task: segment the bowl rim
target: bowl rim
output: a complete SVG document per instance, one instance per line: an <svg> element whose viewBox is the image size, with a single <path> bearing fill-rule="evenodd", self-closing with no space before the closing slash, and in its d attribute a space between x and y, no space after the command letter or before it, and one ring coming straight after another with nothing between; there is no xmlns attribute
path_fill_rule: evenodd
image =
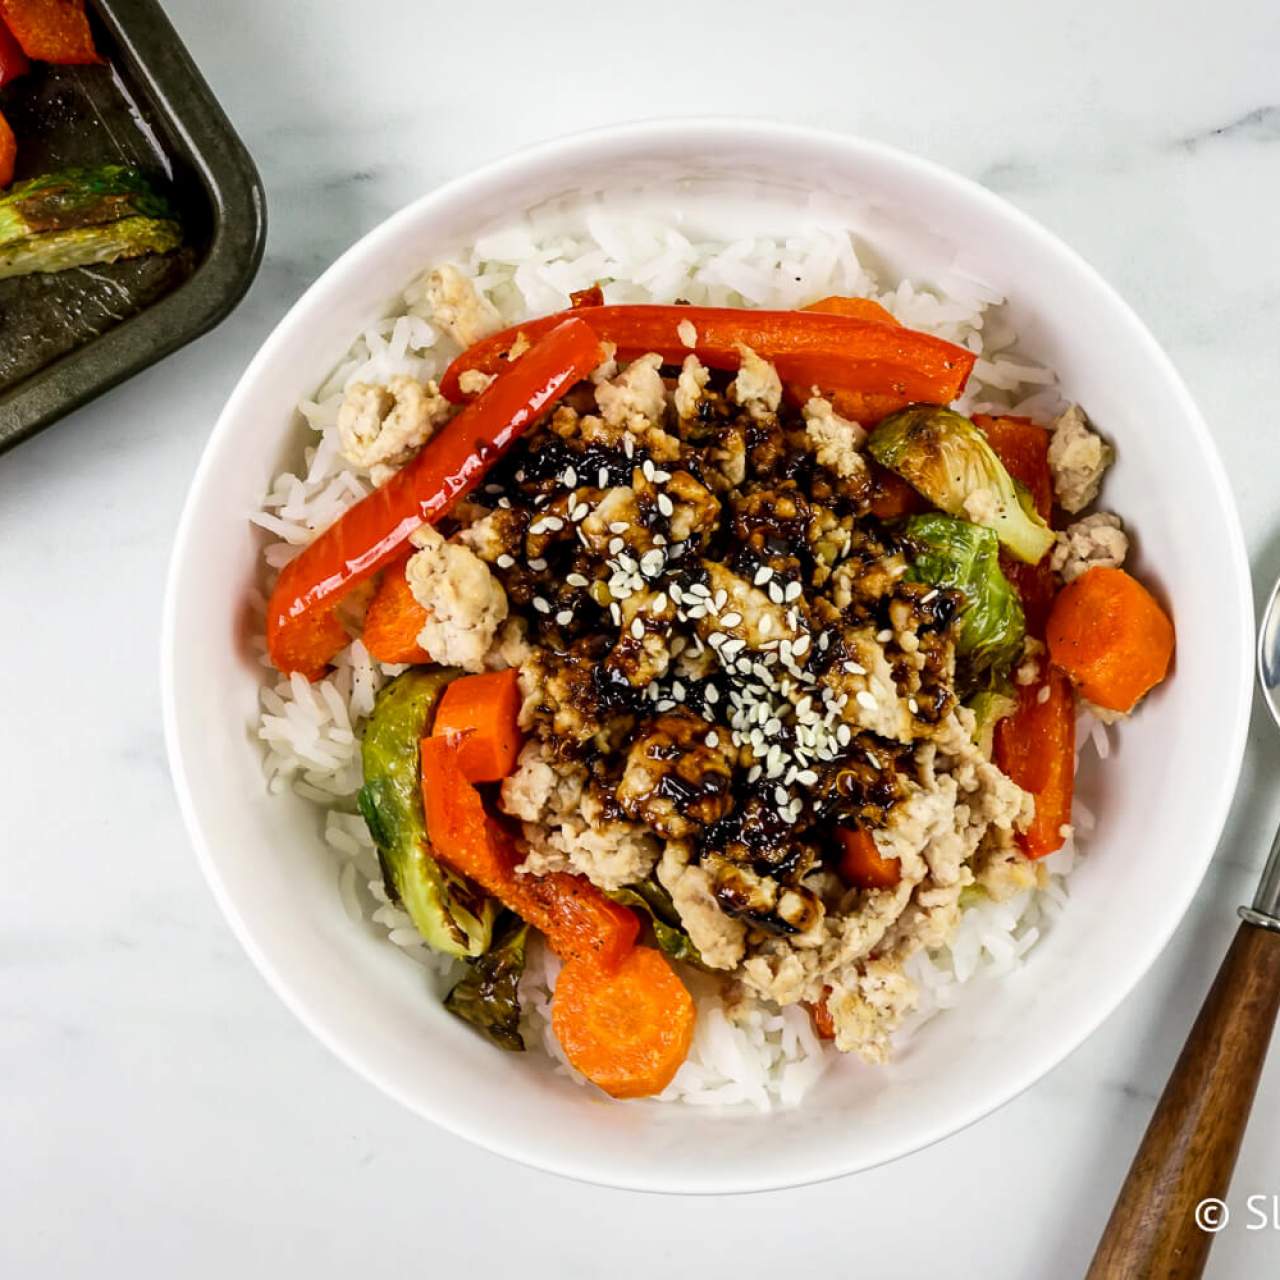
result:
<svg viewBox="0 0 1280 1280"><path fill-rule="evenodd" d="M271 331L237 381L209 437L185 499L168 567L160 637L161 699L167 754L180 810L204 877L234 935L282 1002L343 1063L413 1113L482 1148L526 1166L594 1185L666 1194L741 1194L810 1185L886 1164L952 1136L1012 1101L1077 1050L1136 988L1183 921L1221 839L1243 763L1251 706L1254 615L1250 569L1239 515L1226 470L1204 418L1171 359L1124 297L1079 253L1021 209L968 177L899 147L852 134L742 115L663 117L595 127L531 144L499 157L427 191L376 225L349 247L301 294ZM1244 644L1232 690L1224 686L1223 709L1230 717L1229 750L1201 807L1212 815L1198 873L1187 877L1184 891L1168 910L1162 928L1143 934L1123 981L1112 985L1066 1039L1029 1046L1018 1069L931 1137L908 1133L871 1158L841 1159L836 1150L803 1175L689 1174L678 1169L660 1179L563 1159L556 1150L534 1150L514 1136L481 1131L449 1107L406 1092L392 1081L300 994L253 935L224 880L196 809L180 745L175 679L178 579L190 557L195 515L219 442L230 430L259 375L311 299L432 207L475 185L524 171L538 172L573 153L608 145L627 149L686 140L692 135L774 144L790 142L828 146L902 167L916 176L952 186L997 217L1014 222L1045 251L1083 277L1122 316L1177 401L1208 462L1204 478L1222 515L1230 556L1226 565Z"/></svg>

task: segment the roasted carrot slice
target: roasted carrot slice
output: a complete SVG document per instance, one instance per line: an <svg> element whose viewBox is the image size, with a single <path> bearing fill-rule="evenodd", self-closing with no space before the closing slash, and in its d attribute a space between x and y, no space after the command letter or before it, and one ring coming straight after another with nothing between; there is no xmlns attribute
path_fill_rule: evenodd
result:
<svg viewBox="0 0 1280 1280"><path fill-rule="evenodd" d="M1174 625L1145 587L1123 569L1095 565L1059 592L1048 620L1046 638L1052 660L1067 672L1085 698L1112 711L1129 712L1146 693L1166 677L1174 649Z"/></svg>
<svg viewBox="0 0 1280 1280"><path fill-rule="evenodd" d="M902 875L899 859L881 857L872 833L864 829L837 828L835 835L841 847L839 870L842 879L851 886L866 889L892 888L897 885Z"/></svg>
<svg viewBox="0 0 1280 1280"><path fill-rule="evenodd" d="M1018 844L1029 857L1036 858L1052 853L1064 844L1063 827L1071 821L1075 765L1075 702L1069 681L1061 671L1051 667L1043 682L1019 688L1017 711L997 724L994 741L995 762L1012 780L1035 797L1035 816L1028 830L1017 834Z"/></svg>
<svg viewBox="0 0 1280 1280"><path fill-rule="evenodd" d="M595 1084L614 1098L637 1098L659 1093L669 1084L688 1054L695 1025L694 1001L665 957L658 950L644 946L632 949L614 971L606 972L594 965L575 960L565 964L557 980L552 1003L552 1028L572 1065Z"/></svg>
<svg viewBox="0 0 1280 1280"><path fill-rule="evenodd" d="M821 299L802 308L803 311L836 314L896 326L901 324L889 311L880 304L868 298L833 295Z"/></svg>
<svg viewBox="0 0 1280 1280"><path fill-rule="evenodd" d="M84 0L0 0L0 16L26 55L30 59L57 64L94 64L102 61L95 48Z"/></svg>
<svg viewBox="0 0 1280 1280"><path fill-rule="evenodd" d="M429 616L413 595L405 575L405 570L409 557L405 555L388 565L365 614L362 638L368 653L378 661L388 663L423 663L431 661L430 656L418 643L418 637Z"/></svg>
<svg viewBox="0 0 1280 1280"><path fill-rule="evenodd" d="M815 1035L822 1040L830 1041L835 1039L836 1031L834 1020L829 1007L828 1000L832 990L831 986L824 986L821 996L819 1000L807 1006Z"/></svg>
<svg viewBox="0 0 1280 1280"><path fill-rule="evenodd" d="M453 682L443 696L434 721L433 735L447 737L455 745L463 775L471 782L491 782L503 779L514 771L521 744L521 736L517 721L520 705L518 674L514 668L503 671L465 676Z"/></svg>
<svg viewBox="0 0 1280 1280"><path fill-rule="evenodd" d="M565 960L576 960L605 968L614 968L632 948L640 930L636 913L609 900L584 877L561 872L541 877L516 873L521 857L510 834L486 815L480 794L463 774L457 749L445 736L424 738L420 745L423 798L428 836L435 855L454 870L467 877L545 935L552 949Z"/></svg>

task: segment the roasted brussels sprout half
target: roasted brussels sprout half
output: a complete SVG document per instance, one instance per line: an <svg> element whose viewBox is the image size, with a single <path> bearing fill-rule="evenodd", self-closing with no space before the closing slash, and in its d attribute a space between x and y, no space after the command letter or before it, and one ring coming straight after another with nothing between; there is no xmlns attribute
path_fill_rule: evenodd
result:
<svg viewBox="0 0 1280 1280"><path fill-rule="evenodd" d="M357 801L376 845L388 894L400 902L429 946L458 958L482 955L489 947L496 905L469 882L437 863L431 854L421 794L419 742L430 730L439 698L457 671L412 669L399 676L380 692L365 730L361 753L365 780Z"/></svg>
<svg viewBox="0 0 1280 1280"><path fill-rule="evenodd" d="M993 756L994 732L999 721L1014 713L1018 705L1016 699L1008 694L997 690L984 690L971 698L967 704L975 717L973 740L980 750L989 760Z"/></svg>
<svg viewBox="0 0 1280 1280"><path fill-rule="evenodd" d="M1036 564L1053 545L1056 537L1039 515L1026 489L1011 477L981 432L967 418L947 408L931 405L914 405L886 417L873 431L867 447L876 461L899 474L940 510L991 529L1014 557L1027 563Z"/></svg>
<svg viewBox="0 0 1280 1280"><path fill-rule="evenodd" d="M140 172L122 165L103 165L49 173L16 185L0 197L0 278L64 269L171 251L180 245L183 233L173 209Z"/></svg>
<svg viewBox="0 0 1280 1280"><path fill-rule="evenodd" d="M956 617L956 654L972 682L986 673L1003 675L1020 653L1025 635L1025 620L1018 594L1000 569L998 540L992 531L962 519L936 514L911 517L904 526L904 535L913 557L908 576L937 588L957 590L966 600Z"/></svg>
<svg viewBox="0 0 1280 1280"><path fill-rule="evenodd" d="M519 985L525 966L528 925L512 913L505 913L494 931L492 945L486 953L469 961L469 970L445 998L444 1004L449 1011L479 1030L499 1047L513 1051L523 1051L526 1047L519 1028L520 1018Z"/></svg>

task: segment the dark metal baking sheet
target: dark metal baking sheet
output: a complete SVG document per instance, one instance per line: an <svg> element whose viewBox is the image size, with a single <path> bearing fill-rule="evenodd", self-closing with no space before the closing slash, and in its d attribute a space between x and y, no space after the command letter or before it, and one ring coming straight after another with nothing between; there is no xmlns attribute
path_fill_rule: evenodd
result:
<svg viewBox="0 0 1280 1280"><path fill-rule="evenodd" d="M27 438L75 408L210 329L229 313L249 286L260 262L266 227L265 203L257 170L156 0L89 0L97 42L108 63L100 67L56 67L34 64L31 73L6 88L0 102L19 139L18 179L70 165L111 162L131 163L160 177L181 211L185 244L176 254L0 281L0 452Z"/></svg>

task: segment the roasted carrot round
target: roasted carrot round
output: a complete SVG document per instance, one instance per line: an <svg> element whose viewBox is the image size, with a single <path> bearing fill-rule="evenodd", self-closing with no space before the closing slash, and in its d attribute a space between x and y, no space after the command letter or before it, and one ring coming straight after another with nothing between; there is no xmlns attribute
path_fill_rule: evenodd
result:
<svg viewBox="0 0 1280 1280"><path fill-rule="evenodd" d="M514 772L521 744L518 720L520 697L517 670L509 670L465 676L453 682L442 697L433 726L433 735L447 737L456 745L458 762L467 780L474 783L499 781Z"/></svg>
<svg viewBox="0 0 1280 1280"><path fill-rule="evenodd" d="M1055 599L1045 631L1051 659L1069 675L1082 695L1093 703L1111 710L1128 713L1148 691L1166 677L1174 648L1174 630L1171 621L1145 587L1124 570L1097 565L1063 588Z"/></svg>
<svg viewBox="0 0 1280 1280"><path fill-rule="evenodd" d="M376 660L387 663L424 663L430 661L430 655L418 644L418 637L428 618L427 613L413 595L405 575L405 567L409 557L405 556L389 564L365 615L362 638L367 651Z"/></svg>
<svg viewBox="0 0 1280 1280"><path fill-rule="evenodd" d="M695 1012L692 998L664 956L652 947L635 947L611 973L588 961L566 962L556 983L552 1006L552 1028L572 1065L601 1089L617 1099L651 1096L666 1088L686 1058L694 1030Z"/></svg>
<svg viewBox="0 0 1280 1280"><path fill-rule="evenodd" d="M896 858L885 858L880 854L872 834L864 829L836 828L836 836L841 848L839 871L842 879L851 886L866 889L883 889L896 887L901 877L900 861Z"/></svg>
<svg viewBox="0 0 1280 1280"><path fill-rule="evenodd" d="M882 305L868 298L862 297L831 295L805 306L802 310L813 312L844 315L852 318L872 321L897 326L901 323Z"/></svg>

